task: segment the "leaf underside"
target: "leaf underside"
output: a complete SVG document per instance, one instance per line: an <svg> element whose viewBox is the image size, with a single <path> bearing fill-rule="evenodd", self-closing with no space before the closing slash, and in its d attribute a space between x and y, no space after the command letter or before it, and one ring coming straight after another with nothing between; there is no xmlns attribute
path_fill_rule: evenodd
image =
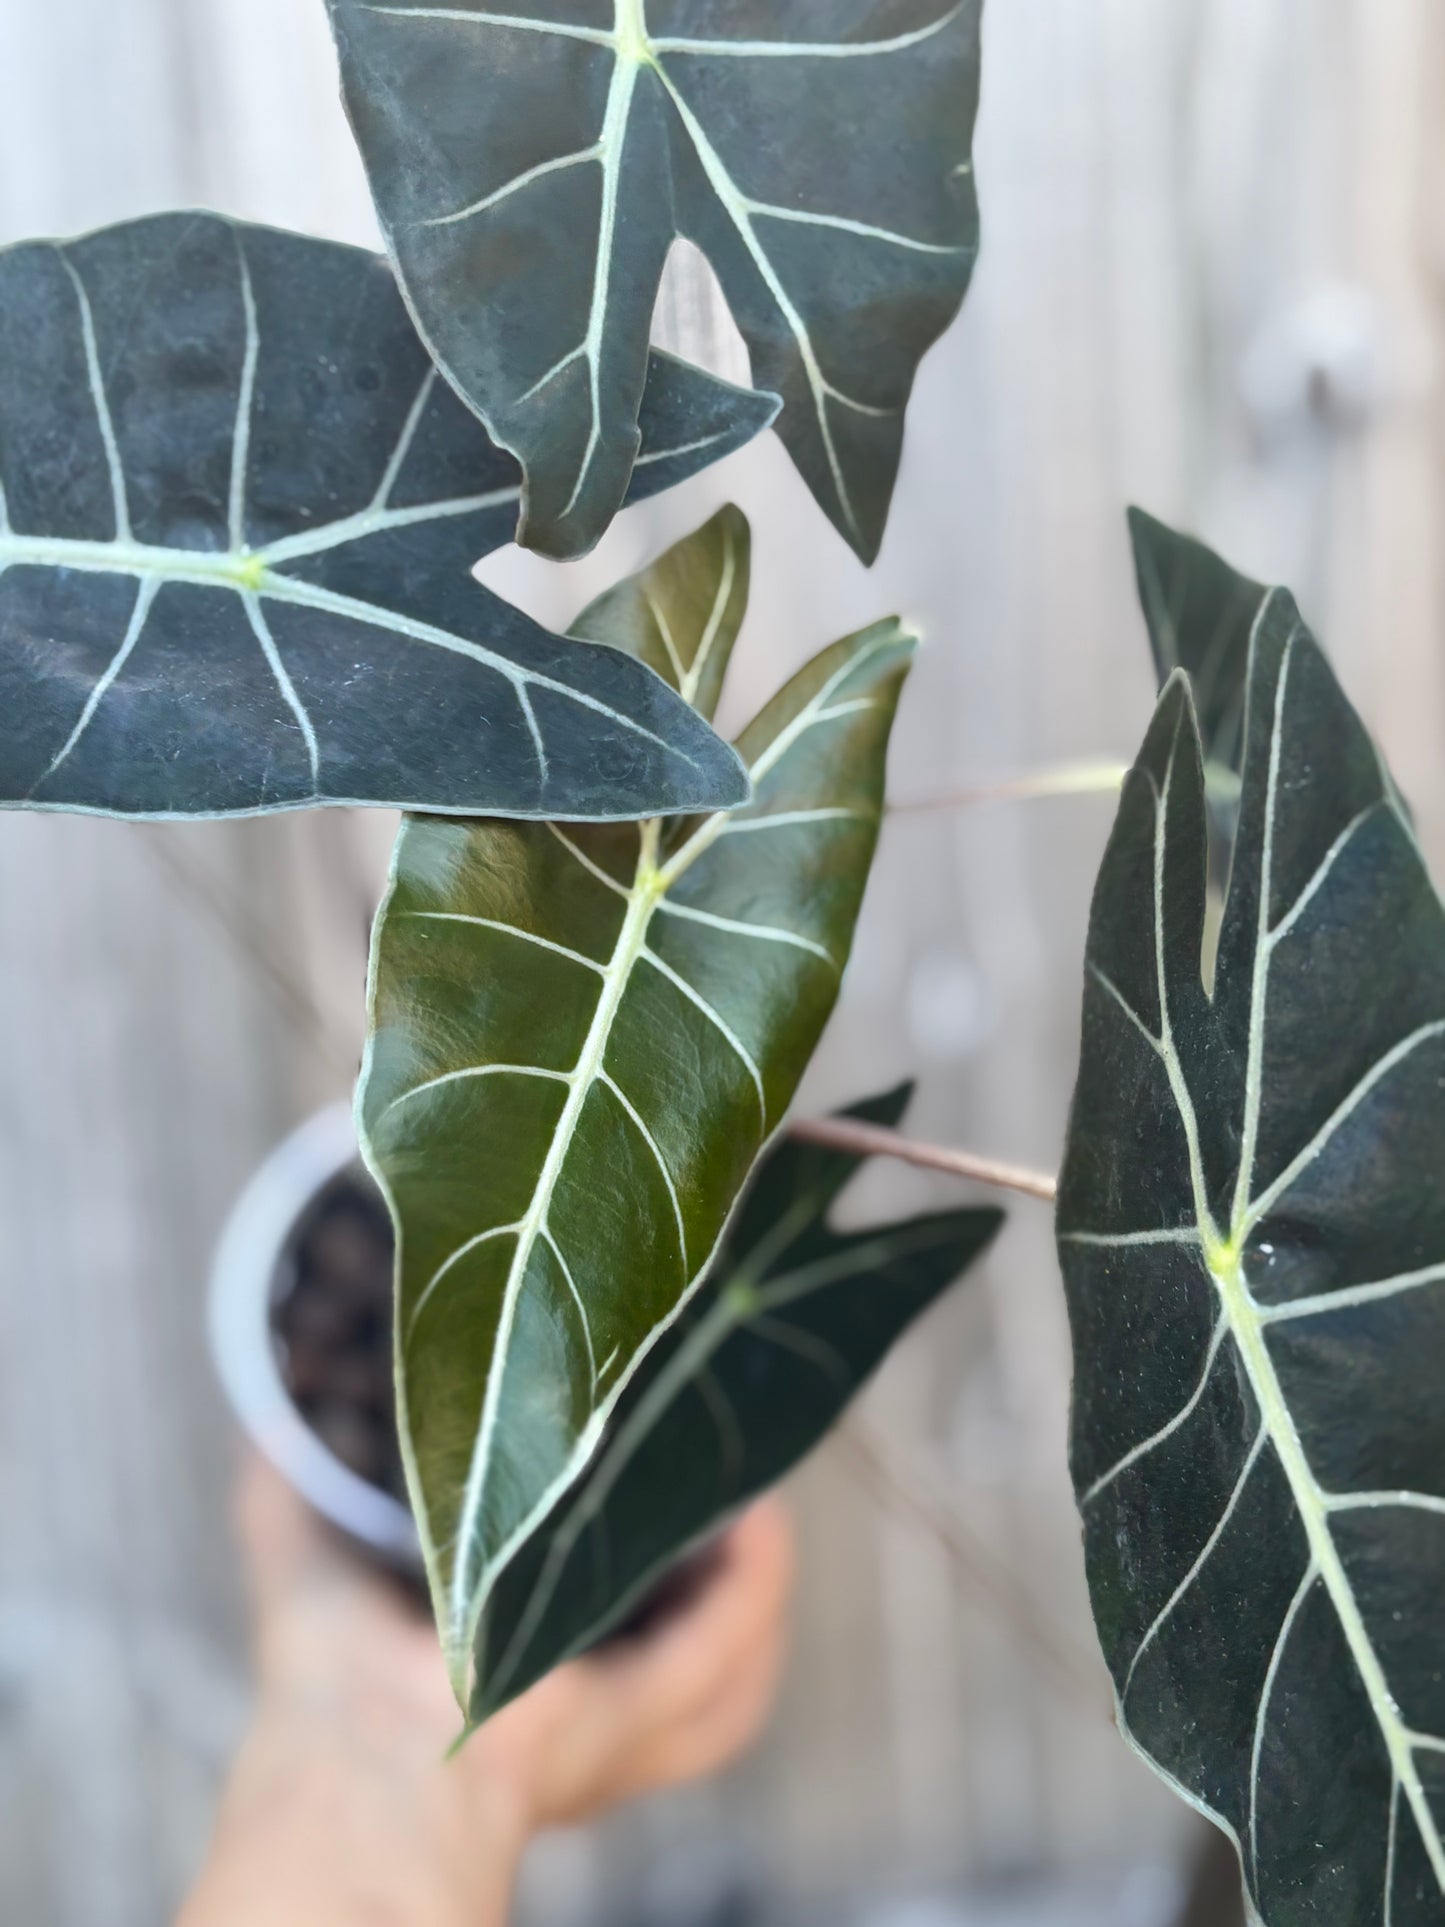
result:
<svg viewBox="0 0 1445 1927"><path fill-rule="evenodd" d="M1267 1923L1436 1923L1445 1917L1445 1407L1439 1395L1445 1324L1445 918L1379 757L1286 594L1263 595L1249 644L1240 823L1211 1000L1200 977L1206 898L1206 810L1200 738L1186 676L1170 679L1120 809L1095 896L1088 949L1083 1051L1060 1195L1059 1224L1076 1368L1071 1450L1094 1609L1126 1736L1184 1795L1234 1836L1257 1914Z"/></svg>
<svg viewBox="0 0 1445 1927"><path fill-rule="evenodd" d="M399 1387L403 1441L444 1644L463 1703L475 1625L499 1572L585 1466L630 1375L705 1274L742 1184L785 1112L835 999L877 836L888 731L914 642L891 621L823 651L765 710L738 743L755 785L752 804L735 814L593 829L408 819L373 947L370 1041L359 1099L360 1140L397 1221ZM640 650L659 648L685 694L707 692L735 637L746 595L747 529L737 510L727 510L682 548L712 557L713 569L676 569L676 555L588 611L584 626L618 631L629 599L646 616L628 630Z"/></svg>
<svg viewBox="0 0 1445 1927"><path fill-rule="evenodd" d="M493 6L328 0L348 106L391 252L437 362L527 473L523 541L554 556L577 555L597 541L621 500L637 449L637 407L659 279L673 239L684 235L708 255L751 353L754 384L783 398L779 432L813 494L854 549L871 561L881 541L901 449L904 413L919 360L959 311L977 249L978 219L970 152L978 96L980 0L847 0L821 11L814 0L507 0ZM483 303L496 326L476 328Z"/></svg>
<svg viewBox="0 0 1445 1927"><path fill-rule="evenodd" d="M246 814L318 803L357 802L525 815L626 816L650 808L732 802L744 792L735 758L673 694L617 651L583 650L549 634L471 579L472 564L511 537L521 474L434 372L384 260L360 250L200 214L142 219L69 243L30 242L0 252L0 804L158 817ZM766 402L661 356L651 364L634 495L677 480L747 439L770 419Z"/></svg>
<svg viewBox="0 0 1445 1927"><path fill-rule="evenodd" d="M587 1649L623 1621L666 1571L756 1495L775 1483L823 1438L899 1336L962 1274L992 1240L1003 1218L996 1210L960 1210L841 1234L826 1222L831 1204L863 1159L782 1139L762 1162L706 1281L627 1386L589 1471L522 1546L502 1576L479 1629L471 1719L479 1723L567 1658ZM906 1086L852 1108L846 1115L886 1125L899 1123L910 1095Z"/></svg>

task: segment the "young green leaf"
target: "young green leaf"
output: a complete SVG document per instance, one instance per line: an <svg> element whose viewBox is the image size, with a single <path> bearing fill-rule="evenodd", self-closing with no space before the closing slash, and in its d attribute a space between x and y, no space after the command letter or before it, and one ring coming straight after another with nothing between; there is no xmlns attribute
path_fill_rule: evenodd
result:
<svg viewBox="0 0 1445 1927"><path fill-rule="evenodd" d="M1180 1791L1234 1837L1257 1913L1267 1923L1439 1922L1445 1909L1445 1406L1439 1397L1445 1294L1445 917L1377 754L1287 595L1262 598L1250 642L1240 823L1212 998L1201 983L1207 825L1201 747L1187 676L1172 676L1125 794L1097 887L1089 936L1083 1050L1058 1220L1077 1362L1071 1448L1094 1608L1126 1736Z"/></svg>
<svg viewBox="0 0 1445 1927"><path fill-rule="evenodd" d="M675 235L690 237L711 259L751 353L754 381L784 398L779 431L812 492L851 545L870 561L880 544L901 450L904 411L919 360L958 312L976 253L979 220L969 152L978 98L980 0L859 0L821 11L815 0L743 0L725 7L682 0L515 0L494 7L328 0L348 106L391 252L429 345L448 378L521 462L527 479L520 540L556 556L576 555L595 543L620 503L637 450L637 408L658 281Z"/></svg>
<svg viewBox="0 0 1445 1927"><path fill-rule="evenodd" d="M510 537L521 487L517 469L435 374L383 260L352 248L186 213L135 221L68 244L28 243L0 252L0 804L149 816L241 814L319 803L362 802L533 816L624 817L649 808L724 805L745 793L736 758L660 683L617 650L579 649L547 633L471 579L472 563ZM749 438L770 416L765 401L658 358L644 397L645 444L633 488L642 495Z"/></svg>
<svg viewBox="0 0 1445 1927"><path fill-rule="evenodd" d="M842 1234L828 1226L829 1206L863 1159L783 1138L762 1162L707 1280L628 1385L588 1472L520 1548L498 1583L479 1628L471 1719L480 1722L568 1657L585 1650L626 1619L667 1570L754 1496L776 1482L822 1439L898 1337L982 1254L1003 1220L996 1209L958 1210ZM844 1114L889 1125L899 1122L911 1091L907 1085Z"/></svg>
<svg viewBox="0 0 1445 1927"><path fill-rule="evenodd" d="M775 698L739 740L755 791L745 811L617 829L407 820L373 947L370 1041L358 1104L362 1147L394 1210L399 1246L398 1346L402 1436L444 1644L462 1700L477 1622L499 1574L591 1458L627 1380L705 1275L739 1190L787 1108L836 997L878 832L888 734L914 641L892 621L827 648ZM689 573L666 561L642 578L638 650L654 647L653 609L665 620L669 672L683 687L711 688L710 663L731 646L742 604L746 525L731 510L693 540L718 559L714 577L694 570L688 599L669 586ZM627 592L589 619L614 622Z"/></svg>

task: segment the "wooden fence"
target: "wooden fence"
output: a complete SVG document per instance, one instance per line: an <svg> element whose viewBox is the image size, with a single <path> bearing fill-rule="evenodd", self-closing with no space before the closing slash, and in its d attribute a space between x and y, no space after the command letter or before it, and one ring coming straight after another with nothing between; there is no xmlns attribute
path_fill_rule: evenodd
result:
<svg viewBox="0 0 1445 1927"><path fill-rule="evenodd" d="M1445 837L1439 287L1445 252L1445 15L1423 0L991 0L980 157L986 252L964 321L924 367L891 534L873 573L851 562L771 443L622 520L588 563L560 571L505 553L486 578L554 621L731 495L759 525L756 597L729 704L741 713L822 642L892 607L921 619L929 636L899 730L894 789L912 798L1050 762L1133 752L1152 697L1120 513L1128 498L1200 527L1255 571L1292 582L1386 746L1437 856ZM246 1700L242 1614L225 1516L234 1441L204 1356L202 1294L209 1247L233 1192L280 1129L347 1085L358 1053L365 929L391 826L374 815L156 829L13 815L0 820L5 1075L0 1090L0 1918L35 1927L155 1927L185 1885ZM829 1447L795 1484L806 1558L795 1660L780 1720L760 1756L725 1785L658 1804L537 1854L522 1914L557 1927L769 1918L888 1920L899 1896L1016 1879L1076 1878L1170 1858L1186 1819L1115 1739L1088 1625L1063 1460L1068 1348L1046 1214L1022 1202L989 1270L902 1350L864 1406L863 1432ZM0 9L0 242L186 202L367 241L371 212L340 113L320 0L12 0ZM1073 1060L1083 918L1110 807L1100 799L903 816L890 823L846 995L805 1097L817 1106L916 1072L920 1131L1046 1166L1058 1157ZM696 270L683 271L663 307L674 337L734 353ZM860 1211L951 1195L914 1173L872 1173ZM1146 1879L1099 1916L1152 1922L1166 1902ZM717 1911L729 1893L759 1900L756 1913Z"/></svg>

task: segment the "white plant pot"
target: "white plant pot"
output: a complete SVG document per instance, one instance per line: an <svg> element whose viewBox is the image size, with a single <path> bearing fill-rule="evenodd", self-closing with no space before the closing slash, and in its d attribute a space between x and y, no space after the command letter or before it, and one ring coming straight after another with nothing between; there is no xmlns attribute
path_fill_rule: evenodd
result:
<svg viewBox="0 0 1445 1927"><path fill-rule="evenodd" d="M292 1402L282 1377L272 1329L273 1306L290 1286L287 1267L291 1234L319 1192L358 1158L351 1108L339 1103L312 1116L275 1147L245 1186L224 1227L212 1266L209 1294L209 1334L213 1359L226 1395L249 1438L319 1514L355 1541L394 1566L419 1573L422 1559L410 1510L343 1464L308 1426Z"/></svg>

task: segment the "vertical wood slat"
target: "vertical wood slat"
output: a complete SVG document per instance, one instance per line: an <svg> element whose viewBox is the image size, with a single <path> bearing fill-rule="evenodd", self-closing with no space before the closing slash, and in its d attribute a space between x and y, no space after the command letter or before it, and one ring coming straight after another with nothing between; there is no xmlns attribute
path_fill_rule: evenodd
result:
<svg viewBox="0 0 1445 1927"><path fill-rule="evenodd" d="M233 1440L205 1354L203 1296L210 1249L227 1205L252 1165L301 1107L343 1090L359 1033L360 918L302 942L302 927L334 875L336 822L148 827L9 815L0 818L0 895L9 908L0 966L8 1045L0 1111L0 1695L0 1918L50 1927L150 1927L170 1917L204 1840L214 1793L245 1708L241 1613L227 1518ZM313 107L331 85L321 8L208 0L128 0L123 8L63 0L48 8L0 7L0 240L78 230L166 205L214 202L257 216L366 232L364 191L343 129ZM291 1015L226 922L263 926L329 1036Z"/></svg>

